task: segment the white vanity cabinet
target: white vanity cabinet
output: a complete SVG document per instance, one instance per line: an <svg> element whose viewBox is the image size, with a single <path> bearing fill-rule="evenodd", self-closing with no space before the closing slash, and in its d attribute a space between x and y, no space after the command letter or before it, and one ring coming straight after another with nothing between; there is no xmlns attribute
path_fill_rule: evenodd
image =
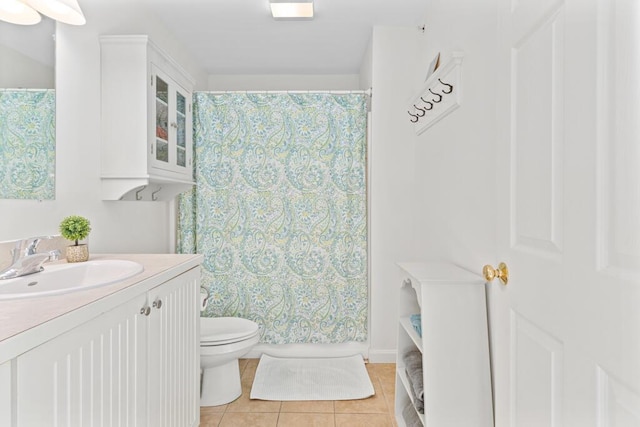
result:
<svg viewBox="0 0 640 427"><path fill-rule="evenodd" d="M12 384L12 361L6 361L0 365L0 426L11 426L13 409Z"/></svg>
<svg viewBox="0 0 640 427"><path fill-rule="evenodd" d="M16 358L16 426L77 425L197 426L199 422L199 286L200 268L193 268L168 281L143 293L79 326L21 355Z"/></svg>
<svg viewBox="0 0 640 427"><path fill-rule="evenodd" d="M171 200L176 194L190 189L193 184L192 93L195 82L183 68L144 35L126 36L101 36L101 98L102 102L101 125L101 165L102 195L104 200Z"/></svg>
<svg viewBox="0 0 640 427"><path fill-rule="evenodd" d="M484 280L479 276L452 264L442 263L399 263L404 278L399 295L399 315L395 399L396 420L400 427L408 424L403 413L409 404L415 404L415 398L402 356L408 351L417 349L421 354L424 391L424 414L416 415L423 426L456 427L462 426L489 427L493 426L492 396L485 286ZM416 331L411 322L411 314L421 314L421 337ZM415 418L416 411L409 416Z"/></svg>

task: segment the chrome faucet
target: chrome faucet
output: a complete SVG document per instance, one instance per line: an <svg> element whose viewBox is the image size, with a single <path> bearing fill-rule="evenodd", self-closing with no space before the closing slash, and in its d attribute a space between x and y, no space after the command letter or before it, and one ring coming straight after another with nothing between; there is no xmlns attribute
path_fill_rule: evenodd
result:
<svg viewBox="0 0 640 427"><path fill-rule="evenodd" d="M60 251L56 250L38 253L37 248L42 239L52 239L54 236L43 236L41 237L34 237L16 241L16 245L12 252L12 262L8 267L0 271L0 280L14 278L42 271L44 269L43 264L48 261L53 261L59 259L60 255Z"/></svg>

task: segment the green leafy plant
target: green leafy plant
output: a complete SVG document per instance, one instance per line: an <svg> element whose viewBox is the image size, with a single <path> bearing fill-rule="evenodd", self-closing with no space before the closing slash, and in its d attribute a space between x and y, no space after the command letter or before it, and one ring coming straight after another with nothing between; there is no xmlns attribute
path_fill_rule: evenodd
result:
<svg viewBox="0 0 640 427"><path fill-rule="evenodd" d="M70 240L75 241L75 246L78 246L78 241L85 239L89 235L91 228L89 220L81 216L74 215L64 218L60 224L59 230L64 238Z"/></svg>

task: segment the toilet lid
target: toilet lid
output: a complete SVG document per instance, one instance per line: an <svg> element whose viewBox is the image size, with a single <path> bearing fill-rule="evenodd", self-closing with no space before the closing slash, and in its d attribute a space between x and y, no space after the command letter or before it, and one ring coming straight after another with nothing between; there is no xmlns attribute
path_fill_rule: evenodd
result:
<svg viewBox="0 0 640 427"><path fill-rule="evenodd" d="M213 318L201 317L201 325L200 342L203 343L215 344L228 343L240 341L251 337L258 333L259 326L254 322L246 319L235 317L221 317Z"/></svg>

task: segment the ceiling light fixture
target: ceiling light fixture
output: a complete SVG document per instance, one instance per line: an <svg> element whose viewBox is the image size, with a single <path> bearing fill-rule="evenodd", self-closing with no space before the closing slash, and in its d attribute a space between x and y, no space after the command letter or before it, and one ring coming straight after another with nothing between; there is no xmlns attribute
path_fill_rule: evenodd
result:
<svg viewBox="0 0 640 427"><path fill-rule="evenodd" d="M276 19L299 20L313 19L314 15L314 9L313 0L300 0L296 1L288 0L270 0L270 4L272 16Z"/></svg>
<svg viewBox="0 0 640 427"><path fill-rule="evenodd" d="M30 25L37 24L41 19L40 13L62 23L74 25L84 25L86 20L80 8L77 0L2 0L0 3L0 20L21 25Z"/></svg>
<svg viewBox="0 0 640 427"><path fill-rule="evenodd" d="M31 25L36 24L41 21L41 17L39 13L19 0L5 0L0 2L0 20L19 25Z"/></svg>

